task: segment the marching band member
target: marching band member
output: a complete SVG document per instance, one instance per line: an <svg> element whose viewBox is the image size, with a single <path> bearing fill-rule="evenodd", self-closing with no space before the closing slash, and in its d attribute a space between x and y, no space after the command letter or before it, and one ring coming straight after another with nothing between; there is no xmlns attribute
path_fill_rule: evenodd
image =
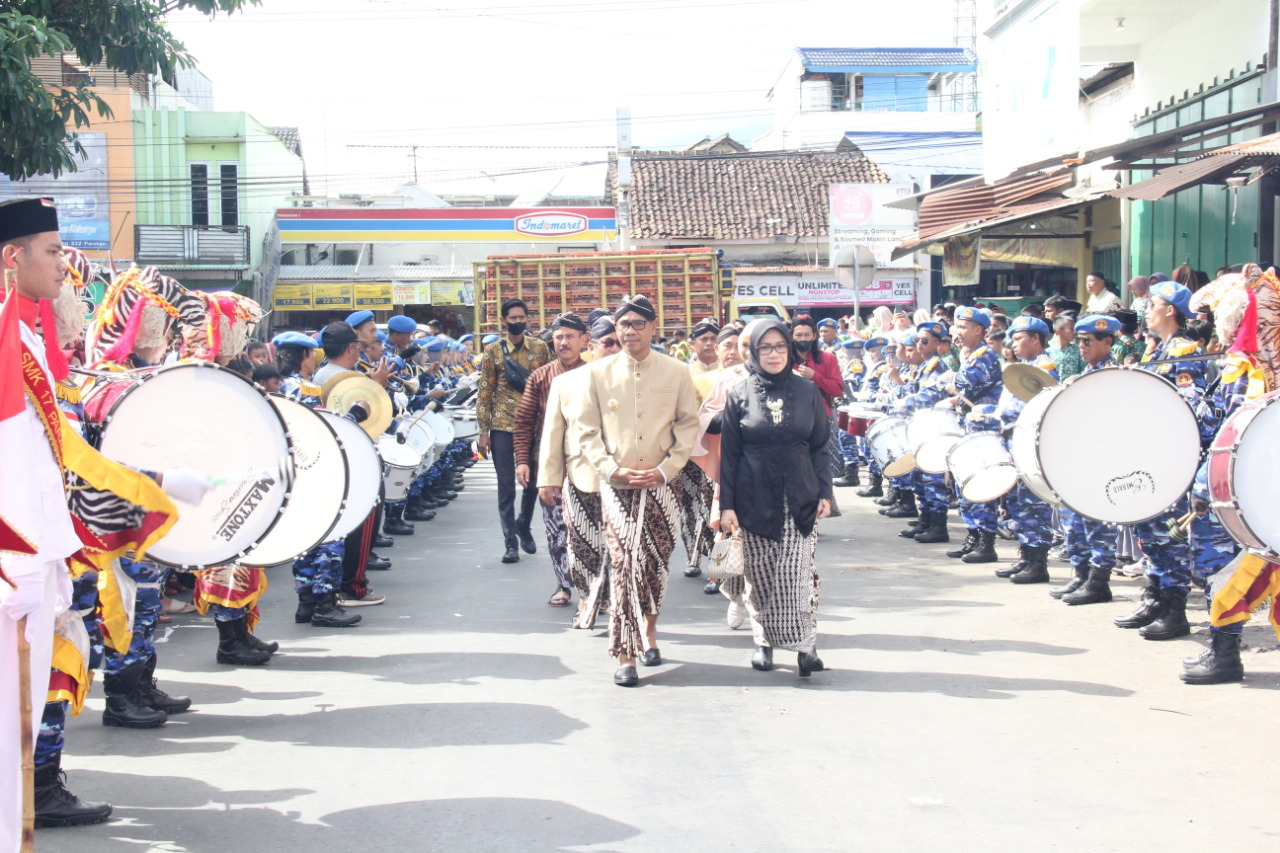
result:
<svg viewBox="0 0 1280 853"><path fill-rule="evenodd" d="M965 433L993 429L993 424L982 414L997 405L1003 389L1000 360L992 348L984 342L991 323L991 316L984 310L966 306L956 309L953 337L961 352L960 366L955 376L956 395L952 403L964 418ZM968 534L960 548L945 552L948 557L961 559L970 564L993 562L999 559L993 547L996 534L998 501L976 503L960 498L960 514Z"/></svg>
<svg viewBox="0 0 1280 853"><path fill-rule="evenodd" d="M901 402L901 411L908 413L935 405L948 397L941 380L947 369L938 353L938 349L947 332L945 325L937 321L927 321L917 325L915 350L920 364L915 376L916 391ZM911 474L912 486L919 499L919 521L910 523L900 534L903 538L912 538L919 543L930 544L950 541L947 526L949 498L945 474L924 472L918 469Z"/></svg>
<svg viewBox="0 0 1280 853"><path fill-rule="evenodd" d="M886 383L882 382L881 389L886 389L894 410L899 409L903 401L918 391L918 374L922 361L916 350L917 336L913 330L902 333L897 349L897 362L891 364ZM915 518L919 515L912 474L908 474L890 478L892 487L892 500L887 496L878 502L882 507L879 513L890 518Z"/></svg>
<svg viewBox="0 0 1280 853"><path fill-rule="evenodd" d="M538 488L539 438L548 411L550 388L556 378L585 365L580 353L590 340L585 325L575 313L565 313L558 316L552 324L552 344L556 359L530 373L516 413L513 436L516 479L522 489ZM565 607L571 603L574 586L568 560L568 534L561 501L557 495L551 501L541 500L546 535L557 588L547 603L554 607ZM563 482L562 475L552 481Z"/></svg>
<svg viewBox="0 0 1280 853"><path fill-rule="evenodd" d="M1017 584L1041 583L1050 581L1047 562L1050 544L1052 511L1049 505L1037 496L1020 478L1007 505L1016 528L1019 542L1019 559L1011 565L995 571L997 577L1006 578ZM1050 334L1049 326L1037 317L1024 315L1015 319L1009 326L1009 334L1014 352L1020 362L1032 365L1046 371L1057 380L1056 366L1044 351ZM1006 389L1002 392L996 414L1007 433L1025 408L1025 403Z"/></svg>
<svg viewBox="0 0 1280 853"><path fill-rule="evenodd" d="M841 342L841 351L844 355L842 374L847 397L852 400L860 393L866 371L862 358L864 343L860 338L850 337ZM834 480L834 485L848 487L859 487L860 438L838 428L836 432L844 468L839 477Z"/></svg>
<svg viewBox="0 0 1280 853"><path fill-rule="evenodd" d="M1066 548L1075 575L1068 583L1050 590L1050 595L1069 605L1078 605L1109 602L1113 599L1109 581L1116 563L1117 529L1112 525L1086 517L1064 506L1060 510L1066 532ZM1115 364L1111 350L1122 327L1120 320L1112 316L1089 315L1074 323L1075 340L1085 365L1082 375Z"/></svg>
<svg viewBox="0 0 1280 853"><path fill-rule="evenodd" d="M689 371L678 362L653 353L651 343L656 332L657 311L645 296L625 296L614 315L624 353L592 364L588 369L588 401L579 418L586 457L599 474L612 569L610 655L620 660L613 679L620 687L638 684L635 662L642 654L647 667L662 664L657 643L657 621L666 589L667 565L678 533L679 503L673 487L691 452L698 429L696 394Z"/></svg>
<svg viewBox="0 0 1280 853"><path fill-rule="evenodd" d="M889 343L887 337L877 336L867 340L865 347L867 366L865 376L861 381L858 399L874 403L878 395L881 383L888 374L890 367L884 353ZM858 441L867 460L869 479L868 485L856 493L859 497L884 498L882 474L878 463L870 453L864 437Z"/></svg>
<svg viewBox="0 0 1280 853"><path fill-rule="evenodd" d="M1192 579L1190 547L1187 542L1174 536L1173 531L1188 511L1188 499L1184 496L1167 513L1135 526L1135 533L1149 564L1142 601L1137 611L1113 621L1120 628L1138 628L1143 639L1166 640L1189 634L1191 628L1185 614L1186 602ZM1191 291L1177 282L1163 281L1151 287L1146 314L1147 327L1158 341L1148 360L1159 364L1145 364L1146 368L1170 380L1178 392L1195 407L1205 388L1206 363L1202 361L1177 361L1181 357L1200 354L1200 345L1182 334L1188 319L1195 315L1190 309Z"/></svg>

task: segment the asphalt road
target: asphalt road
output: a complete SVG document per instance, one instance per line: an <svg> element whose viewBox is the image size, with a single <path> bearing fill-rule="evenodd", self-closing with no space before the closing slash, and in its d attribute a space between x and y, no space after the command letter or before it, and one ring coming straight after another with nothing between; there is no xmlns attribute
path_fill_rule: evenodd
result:
<svg viewBox="0 0 1280 853"><path fill-rule="evenodd" d="M725 601L682 575L680 549L660 628L665 666L643 670L638 689L615 688L603 633L569 630L567 611L544 605L554 586L545 552L502 566L493 475L482 461L458 501L387 552L395 567L373 577L387 604L362 610L365 623L348 631L295 625L288 569L272 570L259 634L283 645L269 666L239 669L214 663L215 631L210 619L179 615L160 651L161 685L195 698L194 710L151 732L102 727L100 686L69 730L64 764L75 792L116 806L108 825L38 832L36 849L51 851L250 851L829 850L1205 850L1222 844L1264 850L1280 844L1271 749L1280 696L1280 655L1250 650L1244 685L1187 688L1178 681L1179 661L1205 641L1203 625L1191 639L1156 644L1109 625L1137 599L1137 582L1121 581L1113 604L1071 608L1049 599L1045 586L1017 587L992 577L992 566L965 566L942 556L946 547L899 540L899 527L842 488L843 517L822 523L818 555L823 576L819 650L830 670L800 681L790 654L769 674L750 669L750 633L725 627ZM1248 629L1249 645L1276 648L1266 623Z"/></svg>

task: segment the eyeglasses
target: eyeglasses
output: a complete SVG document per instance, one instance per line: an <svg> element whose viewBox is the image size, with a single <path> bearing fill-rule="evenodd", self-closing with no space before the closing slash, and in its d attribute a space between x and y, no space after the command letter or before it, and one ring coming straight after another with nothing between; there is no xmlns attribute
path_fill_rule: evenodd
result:
<svg viewBox="0 0 1280 853"><path fill-rule="evenodd" d="M790 344L784 343L767 344L763 344L756 347L757 354L762 356L772 354L785 354L788 350Z"/></svg>
<svg viewBox="0 0 1280 853"><path fill-rule="evenodd" d="M603 339L598 342L603 348L617 348L621 346L618 339L610 337Z"/></svg>
<svg viewBox="0 0 1280 853"><path fill-rule="evenodd" d="M649 321L642 320L638 321L623 320L616 323L616 326L620 329L624 330L643 331L647 326Z"/></svg>

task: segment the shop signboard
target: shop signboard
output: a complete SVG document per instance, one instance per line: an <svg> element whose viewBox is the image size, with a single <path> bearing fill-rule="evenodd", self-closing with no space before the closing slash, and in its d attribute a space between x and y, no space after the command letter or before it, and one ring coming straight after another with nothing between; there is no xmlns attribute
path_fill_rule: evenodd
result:
<svg viewBox="0 0 1280 853"><path fill-rule="evenodd" d="M353 294L351 282L341 283L316 283L312 285L314 308L318 310L335 309L353 309Z"/></svg>
<svg viewBox="0 0 1280 853"><path fill-rule="evenodd" d="M275 311L294 311L309 310L313 309L312 288L310 284L276 284L273 293L273 305Z"/></svg>
<svg viewBox="0 0 1280 853"><path fill-rule="evenodd" d="M841 285L832 274L820 273L808 273L797 275L743 275L740 270L734 281L734 296L739 299L776 298L787 308L836 307L852 306L854 302L854 291ZM875 305L914 304L916 297L916 280L909 276L895 276L886 274L875 278L857 292L857 300L859 305Z"/></svg>
<svg viewBox="0 0 1280 853"><path fill-rule="evenodd" d="M377 311L384 310L392 310L393 303L392 285L388 282L382 283L357 283L353 285L354 291L354 306L357 310L364 309Z"/></svg>
<svg viewBox="0 0 1280 853"><path fill-rule="evenodd" d="M462 280L439 280L430 282L431 304L440 305L472 305L473 301L471 282Z"/></svg>
<svg viewBox="0 0 1280 853"><path fill-rule="evenodd" d="M108 250L111 246L111 233L108 188L107 140L105 132L76 132L76 138L85 152L78 159L76 171L63 173L60 177L38 176L18 183L0 174L0 199L37 196L52 197L57 208L60 235L65 246L79 249Z"/></svg>
<svg viewBox="0 0 1280 853"><path fill-rule="evenodd" d="M842 249L856 245L864 245L872 252L877 267L889 267L893 264L891 256L894 248L913 233L916 227L916 213L912 210L884 206L895 200L912 194L914 188L905 182L884 184L830 184L829 189L829 250L831 258L839 258Z"/></svg>

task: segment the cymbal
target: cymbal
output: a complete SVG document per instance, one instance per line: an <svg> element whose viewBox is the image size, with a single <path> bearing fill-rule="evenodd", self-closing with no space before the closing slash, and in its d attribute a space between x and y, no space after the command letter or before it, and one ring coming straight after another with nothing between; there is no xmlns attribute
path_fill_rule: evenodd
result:
<svg viewBox="0 0 1280 853"><path fill-rule="evenodd" d="M1022 363L1014 363L1004 366L1002 373L1003 385L1015 396L1024 402L1029 401L1044 389L1059 384L1049 372L1030 364Z"/></svg>
<svg viewBox="0 0 1280 853"><path fill-rule="evenodd" d="M345 370L337 373L330 377L323 385L321 391L321 397L322 401L326 401L331 390L338 384L346 379L354 377L363 377L366 375L356 370Z"/></svg>
<svg viewBox="0 0 1280 853"><path fill-rule="evenodd" d="M369 416L358 425L372 438L376 438L384 433L392 421L393 416L391 399L384 388L361 374L357 374L339 381L331 388L325 398L325 405L328 410L344 416L357 404L362 404L369 410Z"/></svg>

